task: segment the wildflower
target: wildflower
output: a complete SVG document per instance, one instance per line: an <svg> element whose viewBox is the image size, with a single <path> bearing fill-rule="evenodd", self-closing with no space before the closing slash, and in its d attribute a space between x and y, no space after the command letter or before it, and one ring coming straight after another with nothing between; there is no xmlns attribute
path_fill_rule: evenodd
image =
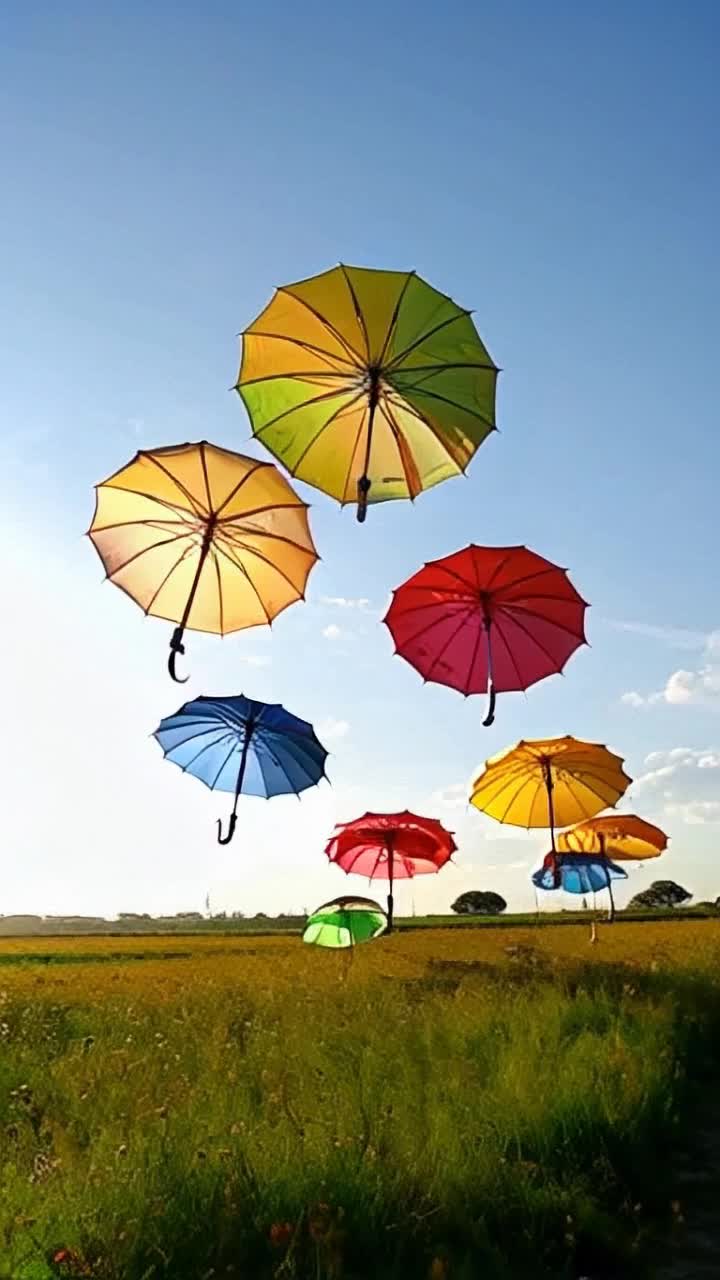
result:
<svg viewBox="0 0 720 1280"><path fill-rule="evenodd" d="M284 1249L288 1246L292 1237L294 1229L292 1223L286 1222L276 1222L271 1225L269 1233L270 1244L275 1248Z"/></svg>

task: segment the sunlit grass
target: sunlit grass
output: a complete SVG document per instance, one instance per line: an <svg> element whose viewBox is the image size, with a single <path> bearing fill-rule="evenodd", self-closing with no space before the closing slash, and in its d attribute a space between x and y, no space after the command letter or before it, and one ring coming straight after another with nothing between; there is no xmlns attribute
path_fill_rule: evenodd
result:
<svg viewBox="0 0 720 1280"><path fill-rule="evenodd" d="M15 939L1 943L2 954L17 960L0 971L0 1229L4 1241L0 1275L22 1280L87 1274L111 1280L159 1277L440 1277L578 1275L601 1257L622 1255L642 1237L646 1211L670 1202L666 1160L657 1162L681 1111L686 1066L718 1027L720 924L709 922L605 926L594 949L583 927L399 934L344 956L308 948L292 938ZM44 954L65 963L37 963Z"/></svg>

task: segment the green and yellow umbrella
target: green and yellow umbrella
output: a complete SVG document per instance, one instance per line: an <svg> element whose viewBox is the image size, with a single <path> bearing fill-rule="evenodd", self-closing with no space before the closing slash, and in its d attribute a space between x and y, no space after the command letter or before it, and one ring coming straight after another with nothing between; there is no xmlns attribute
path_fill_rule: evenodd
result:
<svg viewBox="0 0 720 1280"><path fill-rule="evenodd" d="M386 931L388 922L386 914L377 902L363 897L343 896L325 904L314 911L308 918L303 935L303 942L334 949L344 949L375 939Z"/></svg>
<svg viewBox="0 0 720 1280"><path fill-rule="evenodd" d="M278 289L263 313L244 331L241 367L236 387L250 416L253 433L293 475L345 504L356 502L358 520L364 520L368 503L415 497L424 490L465 471L477 448L495 428L495 393L498 370L475 329L470 314L412 272L381 271L341 265L319 275Z"/></svg>

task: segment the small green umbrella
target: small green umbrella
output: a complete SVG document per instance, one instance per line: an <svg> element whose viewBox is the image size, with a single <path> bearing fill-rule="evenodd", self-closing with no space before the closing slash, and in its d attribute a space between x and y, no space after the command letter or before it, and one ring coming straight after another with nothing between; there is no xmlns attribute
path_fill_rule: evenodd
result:
<svg viewBox="0 0 720 1280"><path fill-rule="evenodd" d="M308 918L303 937L303 942L333 949L350 948L360 943L369 941L383 934L387 927L387 917L381 906L373 900L359 897L342 896L319 907Z"/></svg>

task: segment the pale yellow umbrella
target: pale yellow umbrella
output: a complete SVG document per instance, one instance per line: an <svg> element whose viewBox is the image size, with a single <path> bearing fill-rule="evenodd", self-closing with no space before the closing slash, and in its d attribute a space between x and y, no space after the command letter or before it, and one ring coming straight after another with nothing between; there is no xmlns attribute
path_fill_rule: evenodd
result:
<svg viewBox="0 0 720 1280"><path fill-rule="evenodd" d="M309 573L318 558L308 524L307 507L274 464L244 456L202 441L139 452L131 462L96 487L96 511L88 533L104 565L108 578L139 604L145 613L177 623L170 642L169 672L176 681L176 654L184 654L183 634L186 629L223 635L253 626L268 624L285 608L303 598Z"/></svg>

